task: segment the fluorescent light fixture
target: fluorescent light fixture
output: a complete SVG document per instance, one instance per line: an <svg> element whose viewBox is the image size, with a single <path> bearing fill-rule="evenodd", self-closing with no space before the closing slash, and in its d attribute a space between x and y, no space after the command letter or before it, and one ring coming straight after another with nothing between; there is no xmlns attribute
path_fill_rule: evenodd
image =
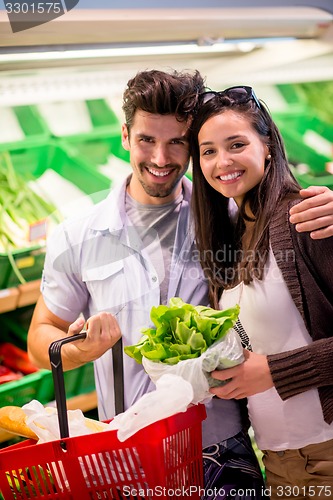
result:
<svg viewBox="0 0 333 500"><path fill-rule="evenodd" d="M214 53L245 52L253 50L258 45L248 42L242 43L216 43L212 45L208 45L200 46L196 44L180 44L133 47L103 48L84 49L72 50L74 49L62 50L28 52L30 51L5 53L0 54L0 62L9 62L53 60L83 59L86 58L113 58L142 56L188 54L209 54Z"/></svg>
<svg viewBox="0 0 333 500"><path fill-rule="evenodd" d="M23 52L16 52L12 50L8 53L5 48L0 53L0 62L5 63L16 62L39 61L64 60L95 58L118 58L142 56L177 55L196 54L233 53L237 52L242 53L250 52L267 43L278 42L288 42L296 39L291 37L285 37L283 38L266 38L248 39L228 40L203 38L196 42L150 45L114 47L101 47L69 48L59 47L52 50L36 50L32 46L30 51L27 47Z"/></svg>

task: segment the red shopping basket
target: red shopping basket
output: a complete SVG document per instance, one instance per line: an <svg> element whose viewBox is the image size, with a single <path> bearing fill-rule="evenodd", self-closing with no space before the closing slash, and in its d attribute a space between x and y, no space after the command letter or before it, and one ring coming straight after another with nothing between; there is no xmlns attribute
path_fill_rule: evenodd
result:
<svg viewBox="0 0 333 500"><path fill-rule="evenodd" d="M28 440L6 448L0 451L0 489L5 500L35 498L77 500L104 499L169 498L174 497L199 499L203 489L202 444L201 423L207 417L204 405L190 406L186 412L177 414L147 426L122 443L117 439L117 431L108 431L76 437L68 437L68 425L64 384L60 351L64 343L84 337L84 333L74 337L70 337L54 342L50 347L50 354L56 398L61 439L37 445L35 441Z"/></svg>

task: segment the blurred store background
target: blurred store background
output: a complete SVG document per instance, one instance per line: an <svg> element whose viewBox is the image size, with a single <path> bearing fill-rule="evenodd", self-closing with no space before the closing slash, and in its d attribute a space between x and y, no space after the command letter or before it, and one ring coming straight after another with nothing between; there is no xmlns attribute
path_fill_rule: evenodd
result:
<svg viewBox="0 0 333 500"><path fill-rule="evenodd" d="M152 2L148 0L134 1L79 0L76 6L55 20L13 33L5 7L8 2L0 2L0 241L0 341L13 343L24 350L29 319L37 297L44 258L45 214L52 212L54 222L104 197L109 187L117 185L130 171L127 153L121 148L120 129L122 121L121 96L128 79L141 69L198 69L206 78L207 86L217 89L239 84L253 86L258 96L267 103L283 133L292 168L302 185L326 185L333 189L333 0L294 1L210 0L201 1L185 0ZM0 385L0 406L11 404L21 405L35 398L46 404L53 398L49 371L40 371ZM69 397L86 396L75 403L87 411L94 407L92 366L69 375ZM31 191L52 205L34 207L34 213L28 215L27 202L31 204Z"/></svg>

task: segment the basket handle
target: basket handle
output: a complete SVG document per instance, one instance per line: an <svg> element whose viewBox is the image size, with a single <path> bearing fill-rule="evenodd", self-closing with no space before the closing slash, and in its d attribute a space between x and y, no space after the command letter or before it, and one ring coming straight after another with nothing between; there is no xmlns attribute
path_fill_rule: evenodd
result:
<svg viewBox="0 0 333 500"><path fill-rule="evenodd" d="M84 331L83 332L57 340L51 343L49 347L49 355L52 372L55 394L55 399L57 407L58 418L60 434L61 439L69 437L68 418L67 413L66 396L62 363L61 352L62 346L67 343L86 338L88 332ZM65 443L60 445L65 449Z"/></svg>

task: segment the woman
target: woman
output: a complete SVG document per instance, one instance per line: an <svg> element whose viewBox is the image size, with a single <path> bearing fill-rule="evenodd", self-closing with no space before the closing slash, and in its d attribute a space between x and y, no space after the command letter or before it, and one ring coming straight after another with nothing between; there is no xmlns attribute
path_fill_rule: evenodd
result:
<svg viewBox="0 0 333 500"><path fill-rule="evenodd" d="M267 479L267 486L272 498L321 498L333 495L333 276L333 239L313 241L307 233L297 233L288 216L290 207L298 203L300 187L290 171L281 135L264 104L257 99L251 87L234 87L221 92L208 91L202 95L202 101L192 126L193 184L193 204L197 241L202 265L210 284L210 296L213 307L228 308L238 303L240 307L240 321L238 327L247 348L245 352L246 360L242 365L212 374L216 378L227 382L222 387L212 389L213 393L222 398L248 398L248 410L258 446L263 450ZM230 198L236 202L236 210L230 202Z"/></svg>

